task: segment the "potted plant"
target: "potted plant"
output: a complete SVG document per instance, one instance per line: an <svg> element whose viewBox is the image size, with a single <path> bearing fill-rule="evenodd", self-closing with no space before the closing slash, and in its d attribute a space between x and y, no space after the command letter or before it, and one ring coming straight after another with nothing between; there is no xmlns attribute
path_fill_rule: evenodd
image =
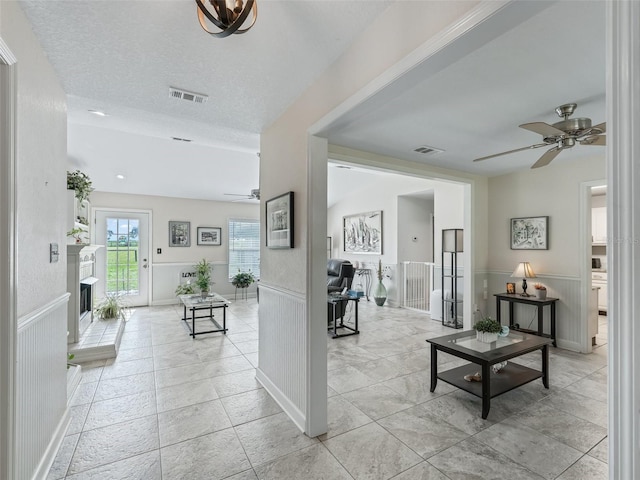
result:
<svg viewBox="0 0 640 480"><path fill-rule="evenodd" d="M191 295L196 293L194 286L189 282L181 284L180 284L176 287L175 292L176 296L183 295Z"/></svg>
<svg viewBox="0 0 640 480"><path fill-rule="evenodd" d="M500 323L490 317L483 318L474 325L474 329L476 330L476 338L477 340L485 343L489 343L497 341L498 333L502 332L502 327Z"/></svg>
<svg viewBox="0 0 640 480"><path fill-rule="evenodd" d="M547 292L547 290L545 286L539 283L534 284L534 285L536 296L538 299L542 300L546 300Z"/></svg>
<svg viewBox="0 0 640 480"><path fill-rule="evenodd" d="M102 319L118 319L125 320L125 314L126 308L120 296L116 294L108 294L98 305L93 311Z"/></svg>
<svg viewBox="0 0 640 480"><path fill-rule="evenodd" d="M89 177L84 173L79 170L75 170L77 171L71 172L67 171L67 190L75 190L75 197L81 202L88 199L89 195L93 190L91 181Z"/></svg>
<svg viewBox="0 0 640 480"><path fill-rule="evenodd" d="M236 288L248 288L251 284L255 282L255 278L251 271L247 272L241 272L239 269L238 273L233 276L231 282Z"/></svg>
<svg viewBox="0 0 640 480"><path fill-rule="evenodd" d="M202 297L207 297L209 293L210 286L211 280L212 266L204 257L201 261L194 266L196 271L196 279L195 283L201 293Z"/></svg>
<svg viewBox="0 0 640 480"><path fill-rule="evenodd" d="M76 227L66 233L67 237L72 237L76 240L75 241L76 244L80 244L84 243L82 237L83 233L87 233L82 228Z"/></svg>

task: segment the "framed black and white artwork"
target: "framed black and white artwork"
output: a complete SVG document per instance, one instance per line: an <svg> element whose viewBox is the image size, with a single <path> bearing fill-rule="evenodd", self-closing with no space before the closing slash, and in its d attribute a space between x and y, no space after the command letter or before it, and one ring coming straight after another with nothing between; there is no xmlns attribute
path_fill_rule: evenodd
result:
<svg viewBox="0 0 640 480"><path fill-rule="evenodd" d="M294 244L293 236L294 232L294 196L293 192L288 192L269 200L265 203L266 215L266 246L269 248L293 248Z"/></svg>
<svg viewBox="0 0 640 480"><path fill-rule="evenodd" d="M169 247L190 247L190 222L184 221L169 221Z"/></svg>
<svg viewBox="0 0 640 480"><path fill-rule="evenodd" d="M512 250L547 250L549 247L549 229L548 225L549 221L549 216L541 216L537 217L533 217L511 218L510 223L510 245Z"/></svg>
<svg viewBox="0 0 640 480"><path fill-rule="evenodd" d="M221 246L221 227L197 227L197 245L208 246Z"/></svg>
<svg viewBox="0 0 640 480"><path fill-rule="evenodd" d="M381 255L383 234L382 225L382 210L356 214L343 217L344 253L367 254Z"/></svg>

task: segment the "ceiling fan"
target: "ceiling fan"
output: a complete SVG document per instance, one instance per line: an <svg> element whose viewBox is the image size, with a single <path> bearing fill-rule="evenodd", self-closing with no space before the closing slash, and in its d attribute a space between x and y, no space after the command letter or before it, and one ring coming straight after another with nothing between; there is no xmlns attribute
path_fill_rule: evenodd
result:
<svg viewBox="0 0 640 480"><path fill-rule="evenodd" d="M260 190L258 189L252 189L249 195L241 194L237 194L225 193L224 195L230 196L234 196L243 197L235 200L231 200L234 202L236 201L249 200L260 200Z"/></svg>
<svg viewBox="0 0 640 480"><path fill-rule="evenodd" d="M563 150L571 148L578 143L582 145L597 145L602 146L606 145L606 126L605 122L592 126L590 118L569 118L578 106L574 102L557 107L555 111L563 120L552 125L542 122L535 122L523 124L518 127L543 135L543 143L536 144L483 157L475 159L474 162L485 160L499 156L530 149L552 146L530 168L539 168L547 165Z"/></svg>

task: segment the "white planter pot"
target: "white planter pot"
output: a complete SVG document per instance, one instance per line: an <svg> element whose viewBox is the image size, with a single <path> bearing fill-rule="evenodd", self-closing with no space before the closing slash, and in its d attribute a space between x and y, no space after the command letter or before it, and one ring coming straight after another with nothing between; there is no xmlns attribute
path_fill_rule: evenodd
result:
<svg viewBox="0 0 640 480"><path fill-rule="evenodd" d="M477 340L481 342L488 343L496 342L498 337L498 333L493 333L476 331L476 336Z"/></svg>
<svg viewBox="0 0 640 480"><path fill-rule="evenodd" d="M536 297L541 300L546 300L547 294L547 290L536 289L535 291L536 293Z"/></svg>

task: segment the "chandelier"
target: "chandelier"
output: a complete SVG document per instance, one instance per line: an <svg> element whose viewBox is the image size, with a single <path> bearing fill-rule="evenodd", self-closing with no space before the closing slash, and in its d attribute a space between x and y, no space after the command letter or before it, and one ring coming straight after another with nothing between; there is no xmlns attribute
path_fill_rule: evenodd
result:
<svg viewBox="0 0 640 480"><path fill-rule="evenodd" d="M254 24L257 18L257 5L254 0L195 0L198 8L198 18L201 26L206 32L219 38L223 38L235 33L240 34L247 32ZM251 14L252 18L250 25L243 29L239 29ZM209 30L207 20L212 24L216 26L221 31L213 31ZM207 7L205 3L211 4L211 7Z"/></svg>

